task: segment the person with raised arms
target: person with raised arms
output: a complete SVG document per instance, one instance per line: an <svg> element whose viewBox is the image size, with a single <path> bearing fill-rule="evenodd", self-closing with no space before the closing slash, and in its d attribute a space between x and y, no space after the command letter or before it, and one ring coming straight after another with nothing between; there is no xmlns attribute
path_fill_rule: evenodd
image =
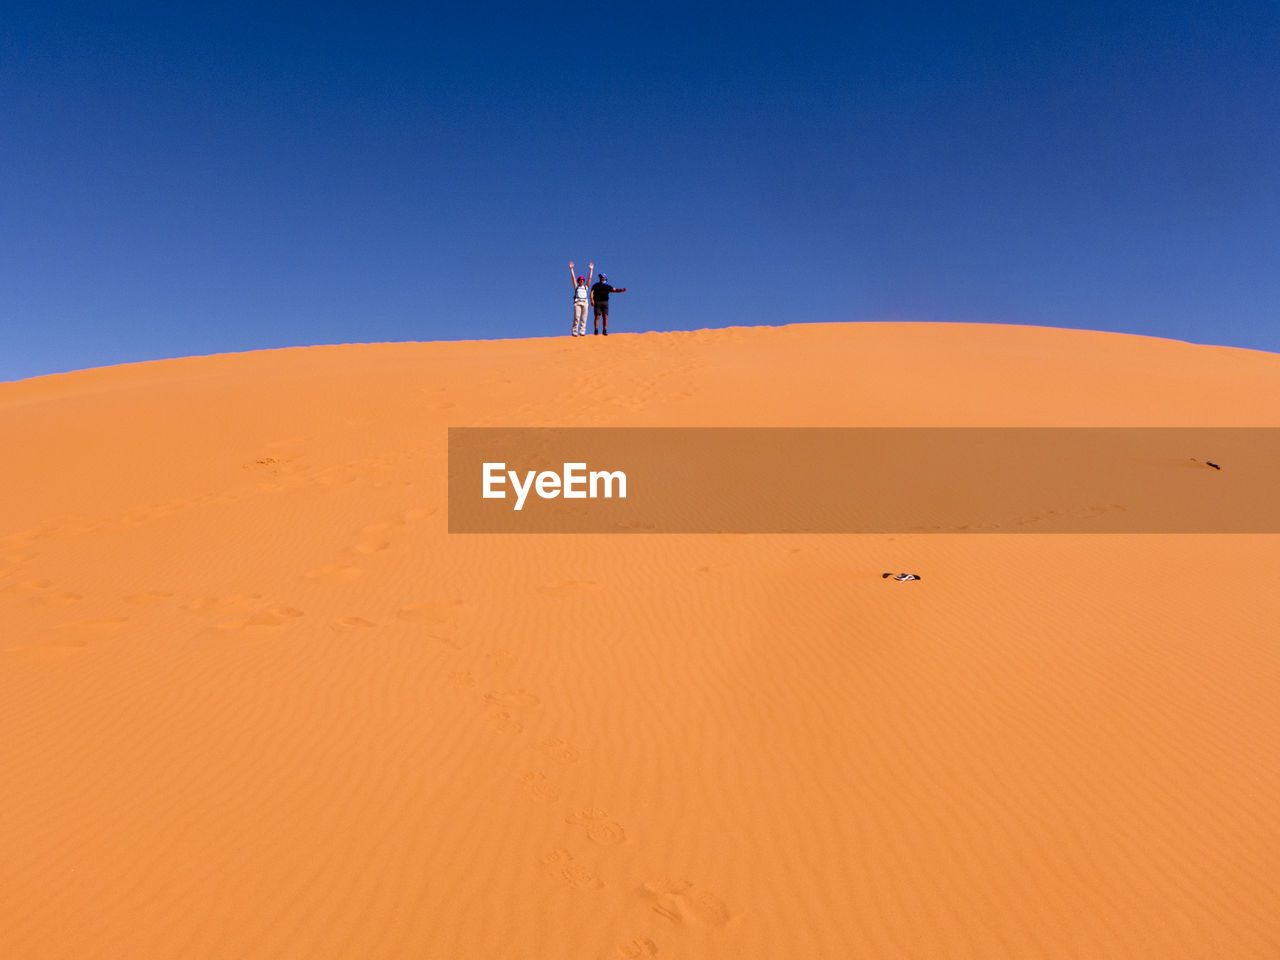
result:
<svg viewBox="0 0 1280 960"><path fill-rule="evenodd" d="M574 262L570 260L569 265L571 280L574 286L573 307L572 336L585 336L585 323L588 305L590 301L590 276L594 270L594 263L589 263L589 277L575 276L574 271Z"/></svg>

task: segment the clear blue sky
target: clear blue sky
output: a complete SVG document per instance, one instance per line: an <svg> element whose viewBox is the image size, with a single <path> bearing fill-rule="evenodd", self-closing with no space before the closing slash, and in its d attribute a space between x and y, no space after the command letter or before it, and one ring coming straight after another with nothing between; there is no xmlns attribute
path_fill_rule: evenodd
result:
<svg viewBox="0 0 1280 960"><path fill-rule="evenodd" d="M831 320L990 321L1113 330L1280 351L1280 6L1275 3L814 4L442 5L92 3L4 2L0 27L0 380L143 359L314 343L567 335L570 324L567 260L594 261L621 287L612 326L619 331Z"/></svg>

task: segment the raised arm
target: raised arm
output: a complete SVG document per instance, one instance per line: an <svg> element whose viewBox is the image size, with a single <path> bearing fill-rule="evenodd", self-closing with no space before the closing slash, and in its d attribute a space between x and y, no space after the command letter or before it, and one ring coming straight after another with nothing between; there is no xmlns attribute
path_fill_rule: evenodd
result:
<svg viewBox="0 0 1280 960"><path fill-rule="evenodd" d="M594 264L592 261L589 265L589 274L587 280L588 285L592 285L592 280L594 273Z"/></svg>
<svg viewBox="0 0 1280 960"><path fill-rule="evenodd" d="M571 284L576 290L576 275L574 269L574 262L570 260L569 267L571 280Z"/></svg>

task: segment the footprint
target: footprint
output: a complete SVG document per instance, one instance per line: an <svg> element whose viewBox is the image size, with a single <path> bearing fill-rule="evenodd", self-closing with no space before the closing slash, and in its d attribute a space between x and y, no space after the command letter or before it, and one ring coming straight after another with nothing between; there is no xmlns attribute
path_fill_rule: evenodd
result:
<svg viewBox="0 0 1280 960"><path fill-rule="evenodd" d="M254 614L248 620L248 625L255 625L276 626L289 620L304 617L304 612L296 607L274 607L270 610Z"/></svg>
<svg viewBox="0 0 1280 960"><path fill-rule="evenodd" d="M559 799L561 795L559 788L541 772L534 772L526 775L521 779L521 783L530 795L535 799L547 802L553 802Z"/></svg>
<svg viewBox="0 0 1280 960"><path fill-rule="evenodd" d="M621 960L635 960L656 955L659 951L654 941L648 938L634 938L619 944L609 956Z"/></svg>
<svg viewBox="0 0 1280 960"><path fill-rule="evenodd" d="M105 632L120 629L129 617L107 617L70 622L56 625L54 629L61 630L78 631Z"/></svg>
<svg viewBox="0 0 1280 960"><path fill-rule="evenodd" d="M265 446L269 450L277 450L284 447L295 446L307 442L313 438L309 436L297 436L299 437L283 438L268 442Z"/></svg>
<svg viewBox="0 0 1280 960"><path fill-rule="evenodd" d="M559 581L543 585L541 589L545 592L555 594L578 594L596 591L601 587L597 581L583 581L569 580L567 581Z"/></svg>
<svg viewBox="0 0 1280 960"><path fill-rule="evenodd" d="M651 901L652 911L676 924L684 923L683 895L692 885L687 881L676 881L665 879L645 881L639 891L644 898Z"/></svg>
<svg viewBox="0 0 1280 960"><path fill-rule="evenodd" d="M453 625L461 615L471 610L470 605L460 601L430 601L404 605L397 612L397 618L407 622L441 625Z"/></svg>
<svg viewBox="0 0 1280 960"><path fill-rule="evenodd" d="M352 616L354 617L344 617L333 620L330 624L330 628L336 631L347 632L376 627L377 624L364 618Z"/></svg>
<svg viewBox="0 0 1280 960"><path fill-rule="evenodd" d="M460 649L468 645L458 621L461 615L471 611L472 607L467 603L456 602L427 602L405 605L397 611L396 616L400 621L424 625L428 630L428 636L441 642L454 649Z"/></svg>
<svg viewBox="0 0 1280 960"><path fill-rule="evenodd" d="M35 578L0 588L0 593L23 597L40 603L51 604L64 604L77 602L84 599L81 594L70 592L62 592L53 590L53 582L44 578Z"/></svg>
<svg viewBox="0 0 1280 960"><path fill-rule="evenodd" d="M160 603L172 597L174 594L164 591L149 591L141 593L128 595L122 598L125 602L133 604L148 605Z"/></svg>
<svg viewBox="0 0 1280 960"><path fill-rule="evenodd" d="M678 923L688 919L701 924L718 927L726 925L731 918L731 913L723 900L714 894L697 887L689 880L674 880L666 878L644 882L639 892L653 903L653 910L666 918Z"/></svg>
<svg viewBox="0 0 1280 960"><path fill-rule="evenodd" d="M264 599L263 595L255 593L222 597L208 597L195 600L188 604L187 608L206 615L223 615L241 612L247 612Z"/></svg>
<svg viewBox="0 0 1280 960"><path fill-rule="evenodd" d="M221 629L243 629L251 627L275 627L304 615L303 611L289 607L278 607L254 613L246 618L221 622L216 625Z"/></svg>
<svg viewBox="0 0 1280 960"><path fill-rule="evenodd" d="M581 863L576 862L571 852L563 848L558 848L550 854L542 859L542 863L549 874L575 889L600 889L605 886L604 881L593 871Z"/></svg>
<svg viewBox="0 0 1280 960"><path fill-rule="evenodd" d="M330 487L337 485L347 485L355 482L360 478L360 474L347 470L338 469L325 471L316 475L315 482L321 486Z"/></svg>
<svg viewBox="0 0 1280 960"><path fill-rule="evenodd" d="M506 734L518 734L522 732L524 726L507 711L495 710L489 713L489 724L495 731Z"/></svg>
<svg viewBox="0 0 1280 960"><path fill-rule="evenodd" d="M370 540L358 544L350 548L350 552L359 555L370 555L388 549L391 545L388 541L382 540Z"/></svg>
<svg viewBox="0 0 1280 960"><path fill-rule="evenodd" d="M589 839L598 844L609 846L621 844L626 841L626 833L624 828L602 811L594 810L581 811L566 818L565 822L572 825L584 827Z"/></svg>
<svg viewBox="0 0 1280 960"><path fill-rule="evenodd" d="M72 655L88 646L87 641L69 638L64 639L60 638L7 648L4 652L33 662L43 662L60 660Z"/></svg>
<svg viewBox="0 0 1280 960"><path fill-rule="evenodd" d="M540 743L539 747L544 756L559 763L567 764L577 762L580 757L579 751L563 739L555 738L547 738Z"/></svg>
<svg viewBox="0 0 1280 960"><path fill-rule="evenodd" d="M469 670L453 671L449 676L450 683L457 687L469 689L475 687L477 683L475 678Z"/></svg>
<svg viewBox="0 0 1280 960"><path fill-rule="evenodd" d="M347 582L360 578L364 572L362 568L350 565L329 565L306 572L305 577L330 583L337 582Z"/></svg>
<svg viewBox="0 0 1280 960"><path fill-rule="evenodd" d="M414 522L419 521L433 515L437 512L436 508L419 508L410 509L401 515L402 520L408 522Z"/></svg>
<svg viewBox="0 0 1280 960"><path fill-rule="evenodd" d="M485 654L485 658L495 670L504 670L514 665L516 660L515 656L505 649L498 649Z"/></svg>
<svg viewBox="0 0 1280 960"><path fill-rule="evenodd" d="M52 587L52 581L45 579L30 579L25 581L5 587L0 592L29 595L41 593L48 590Z"/></svg>
<svg viewBox="0 0 1280 960"><path fill-rule="evenodd" d="M731 918L730 912L726 904L718 897L712 893L696 888L684 895L689 911L695 919L707 925L719 927L728 923Z"/></svg>
<svg viewBox="0 0 1280 960"><path fill-rule="evenodd" d="M533 707L540 703L540 698L533 694L526 691L517 689L512 690L492 692L485 694L484 700L494 706L512 709Z"/></svg>
<svg viewBox="0 0 1280 960"><path fill-rule="evenodd" d="M654 898L665 895L682 895L692 887L692 883L687 880L678 880L664 877L646 881L641 885L640 892L647 897Z"/></svg>

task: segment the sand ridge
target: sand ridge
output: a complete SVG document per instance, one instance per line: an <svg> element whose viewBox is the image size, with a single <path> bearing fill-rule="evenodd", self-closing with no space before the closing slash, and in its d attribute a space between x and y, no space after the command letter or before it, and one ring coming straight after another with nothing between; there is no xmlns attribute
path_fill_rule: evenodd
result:
<svg viewBox="0 0 1280 960"><path fill-rule="evenodd" d="M1280 356L1099 333L982 325L826 324L598 338L323 347L154 362L0 385L0 441L15 454L0 481L0 795L0 940L8 956L39 957L1274 957L1280 945L1274 816L1280 797L1274 536L448 536L444 460L446 427L546 425L1278 425ZM920 571L921 582L883 580L887 570Z"/></svg>

